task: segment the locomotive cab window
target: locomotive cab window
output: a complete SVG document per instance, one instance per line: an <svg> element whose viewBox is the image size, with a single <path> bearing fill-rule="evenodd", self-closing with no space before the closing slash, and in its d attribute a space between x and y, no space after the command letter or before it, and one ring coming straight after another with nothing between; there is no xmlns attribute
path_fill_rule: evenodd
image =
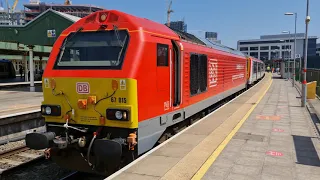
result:
<svg viewBox="0 0 320 180"><path fill-rule="evenodd" d="M129 35L126 30L113 30L109 31L87 32L80 32L72 33L66 37L60 49L55 66L55 69L99 69L121 69L125 55L129 39Z"/></svg>
<svg viewBox="0 0 320 180"><path fill-rule="evenodd" d="M169 46L164 44L157 44L157 66L168 66L168 56L169 58L168 52Z"/></svg>

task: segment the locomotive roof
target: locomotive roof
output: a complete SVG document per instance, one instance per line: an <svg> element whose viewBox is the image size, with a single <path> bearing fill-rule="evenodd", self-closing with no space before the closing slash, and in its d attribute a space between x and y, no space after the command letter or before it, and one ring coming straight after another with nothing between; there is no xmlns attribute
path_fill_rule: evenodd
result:
<svg viewBox="0 0 320 180"><path fill-rule="evenodd" d="M178 39L187 41L218 50L244 57L247 57L243 53L235 49L216 43L210 41L206 39L204 40L193 35L189 33L183 32L176 29L171 28L166 25L153 21L150 20L146 18L142 18L116 10L104 10L95 12L96 13L106 12L114 14L125 19L138 29L142 29L147 32L151 32L156 34L160 34L164 36L169 37L173 39L178 40Z"/></svg>

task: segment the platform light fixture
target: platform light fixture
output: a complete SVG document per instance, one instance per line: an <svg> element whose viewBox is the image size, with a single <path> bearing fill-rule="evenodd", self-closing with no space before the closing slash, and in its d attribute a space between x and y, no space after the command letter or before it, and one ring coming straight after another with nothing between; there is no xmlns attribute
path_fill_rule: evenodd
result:
<svg viewBox="0 0 320 180"><path fill-rule="evenodd" d="M288 12L283 15L290 15L288 16L293 15L295 15L295 31L294 46L294 55L293 70L293 74L292 85L294 88L295 84L295 71L296 55L296 33L297 17L297 13Z"/></svg>

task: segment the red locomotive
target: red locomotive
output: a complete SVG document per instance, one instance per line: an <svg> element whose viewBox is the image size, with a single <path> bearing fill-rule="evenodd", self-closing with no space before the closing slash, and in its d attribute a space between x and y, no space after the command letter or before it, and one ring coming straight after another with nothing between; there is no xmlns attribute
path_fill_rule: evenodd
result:
<svg viewBox="0 0 320 180"><path fill-rule="evenodd" d="M44 100L41 107L41 111L46 120L47 132L43 134L37 133L31 133L26 136L26 145L33 149L46 149L46 155L63 167L82 171L108 174L154 147L157 143L168 132L175 132L175 128L183 124L188 124L190 118L205 110L212 105L244 89L262 76L251 78L258 73L264 73L264 64L233 49L217 45L209 46L194 36L190 34L171 29L165 25L114 10L96 12L80 20L62 32L54 45L45 71L43 75L43 88ZM251 71L252 67L256 67L255 71Z"/></svg>

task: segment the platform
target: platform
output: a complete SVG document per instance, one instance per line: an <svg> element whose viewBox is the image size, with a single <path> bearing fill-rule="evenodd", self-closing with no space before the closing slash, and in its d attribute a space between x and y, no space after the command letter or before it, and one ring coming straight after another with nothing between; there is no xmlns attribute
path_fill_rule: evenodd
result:
<svg viewBox="0 0 320 180"><path fill-rule="evenodd" d="M35 111L37 110L40 111L41 102L43 101L42 87L41 86L37 86L35 87L36 91L35 92L31 92L29 91L29 87L24 87L5 89L1 89L0 92L0 119L16 114L20 114L24 112Z"/></svg>
<svg viewBox="0 0 320 180"><path fill-rule="evenodd" d="M0 89L8 88L23 87L21 86L28 87L30 84L30 82L3 82L5 83L0 83ZM34 81L34 85L37 86L39 86L40 85L41 87L42 81Z"/></svg>
<svg viewBox="0 0 320 180"><path fill-rule="evenodd" d="M313 121L307 109L300 107L300 96L297 90L293 88L290 82L282 79L273 78L267 73L266 77L258 84L245 93L235 99L190 127L141 157L107 179L171 179L235 179L239 180L262 179L279 179L283 180L290 179L320 179L320 146L318 132L313 123L319 119Z"/></svg>

